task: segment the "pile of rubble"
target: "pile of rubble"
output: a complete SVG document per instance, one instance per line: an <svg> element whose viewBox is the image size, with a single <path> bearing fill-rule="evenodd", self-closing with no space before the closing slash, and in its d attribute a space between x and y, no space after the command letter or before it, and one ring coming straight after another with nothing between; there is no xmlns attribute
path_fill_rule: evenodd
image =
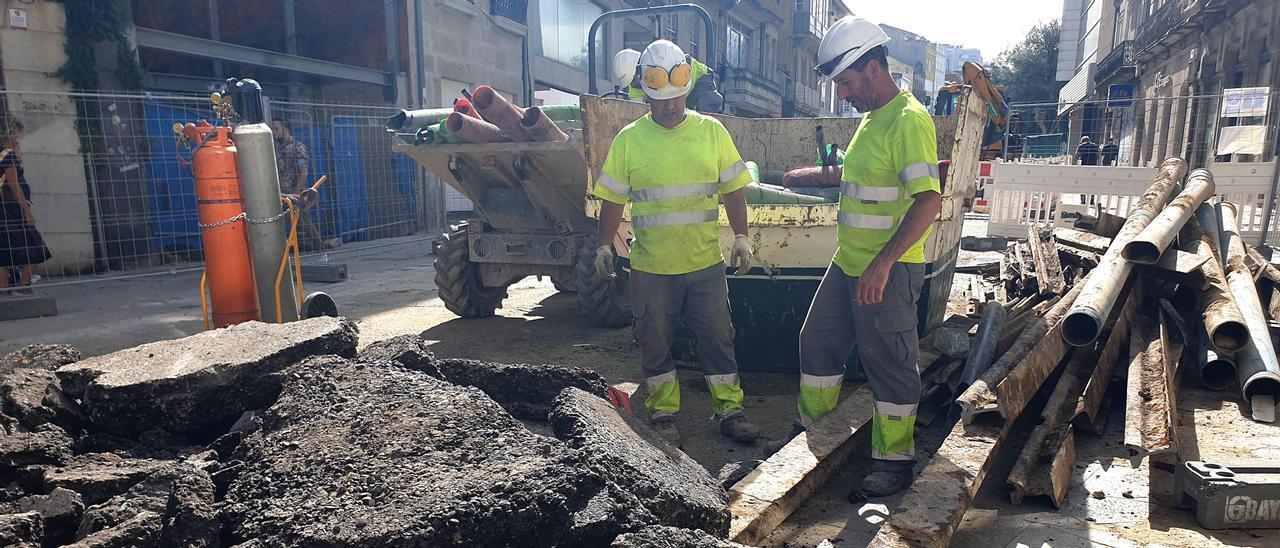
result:
<svg viewBox="0 0 1280 548"><path fill-rule="evenodd" d="M85 359L66 346L31 346L0 360L1 433L0 444L0 546L383 546L504 545L515 539L528 546L657 546L679 537L697 545L724 546L730 520L724 489L700 466L609 404L603 378L585 369L435 358L415 335L373 343L356 355L356 326L345 319L320 318L283 325L250 323ZM517 418L547 422L556 438L536 434Z"/></svg>
<svg viewBox="0 0 1280 548"><path fill-rule="evenodd" d="M876 546L946 545L983 482L1007 482L1013 504L1029 496L1045 496L1056 508L1063 505L1076 466L1076 432L1104 436L1108 400L1124 401L1124 445L1135 459L1151 458L1180 464L1177 401L1179 374L1250 409L1256 421L1274 422L1275 397L1280 396L1280 370L1267 320L1280 320L1280 271L1240 239L1235 205L1214 203L1213 174L1202 169L1190 173L1181 159L1170 159L1161 166L1156 179L1124 218L1108 214L1105 208L1095 217L1081 219L1074 228L1032 226L1026 240L1011 245L1000 262L971 269L987 275L971 284L970 299L981 318L954 318L926 342L920 363L926 383L919 419L926 425L941 416L961 417L871 545ZM989 477L1000 453L1017 454L1008 477ZM1021 447L1006 443L1014 429L1028 438Z"/></svg>

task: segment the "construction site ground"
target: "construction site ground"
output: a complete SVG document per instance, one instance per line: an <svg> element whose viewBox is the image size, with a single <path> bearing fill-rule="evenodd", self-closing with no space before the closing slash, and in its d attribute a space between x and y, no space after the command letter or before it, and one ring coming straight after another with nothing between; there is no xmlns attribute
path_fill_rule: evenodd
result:
<svg viewBox="0 0 1280 548"><path fill-rule="evenodd" d="M430 241L418 236L399 242L383 240L373 245L348 245L330 258L348 264L349 280L335 284L308 284L307 290L324 290L335 298L343 314L359 322L361 345L403 334L421 334L438 356L482 359L501 362L549 363L592 368L614 383L639 381L638 352L629 329L595 329L578 313L573 295L557 293L549 280L529 278L511 287L503 307L493 319L463 320L450 313L435 295ZM1002 482L985 484L966 515L952 545L988 548L995 546L1278 546L1279 531L1208 531L1197 527L1192 512L1176 508L1171 465L1145 460L1134 468L1123 445L1123 402L1112 402L1108 435L1082 438L1071 492L1062 510L1055 510L1045 501L1030 499L1018 507L1010 504ZM66 343L78 347L86 358L148 342L198 333L202 328L197 290L200 272L171 274L40 288L57 299L58 316L0 323L0 352L6 353L32 343ZM1236 394L1205 391L1185 381L1178 400L1181 420L1182 457L1195 460L1280 459L1280 428L1255 422L1242 415ZM865 546L899 497L850 504L844 497L864 471L867 453L864 442L851 461L765 541L772 546ZM710 420L711 404L694 363L679 370L684 389L680 422L686 452L715 474L723 464L759 458L759 448L733 444L717 435ZM787 433L795 414L798 373L744 373L741 380L748 397L748 413L770 439ZM919 432L917 446L922 463L944 438L950 425L941 419ZM985 224L977 219L966 222L966 235L985 235ZM1003 479L1012 462L999 463L989 476ZM963 291L954 291L953 311L963 311ZM960 264L983 259L981 254L962 253ZM958 275L955 287L965 287L963 275Z"/></svg>

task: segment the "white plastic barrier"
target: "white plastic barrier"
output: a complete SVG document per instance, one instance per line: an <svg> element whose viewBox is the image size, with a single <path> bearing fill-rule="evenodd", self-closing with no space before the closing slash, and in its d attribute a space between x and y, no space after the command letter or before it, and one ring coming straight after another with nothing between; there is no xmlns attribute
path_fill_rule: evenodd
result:
<svg viewBox="0 0 1280 548"><path fill-rule="evenodd" d="M993 236L1026 237L1028 225L1034 223L1055 226L1060 222L1071 223L1072 214L1065 216L1066 221L1059 221L1059 209L1078 210L1067 205L1079 205L1125 217L1155 177L1157 168L1046 165L1011 163L997 163L992 166L993 179L985 191L990 210L988 234ZM1214 175L1218 199L1239 205L1241 234L1246 242L1255 242L1263 230L1264 208L1273 183L1276 167L1276 162L1256 162L1252 163L1220 163L1209 166Z"/></svg>

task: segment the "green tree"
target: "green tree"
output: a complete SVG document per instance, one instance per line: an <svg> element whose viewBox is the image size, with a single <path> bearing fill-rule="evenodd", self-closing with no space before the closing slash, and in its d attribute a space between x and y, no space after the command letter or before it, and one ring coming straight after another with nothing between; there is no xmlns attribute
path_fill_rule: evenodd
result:
<svg viewBox="0 0 1280 548"><path fill-rule="evenodd" d="M1060 28L1058 20L1034 26L1022 42L1007 49L998 56L991 69L992 78L996 84L1004 86L1006 100L1013 102L1050 102L1057 101L1059 90L1065 84L1057 81L1056 74Z"/></svg>

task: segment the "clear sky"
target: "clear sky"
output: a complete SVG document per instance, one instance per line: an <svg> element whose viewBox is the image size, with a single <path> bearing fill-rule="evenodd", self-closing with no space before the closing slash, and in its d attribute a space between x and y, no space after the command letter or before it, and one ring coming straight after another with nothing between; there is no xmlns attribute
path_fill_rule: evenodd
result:
<svg viewBox="0 0 1280 548"><path fill-rule="evenodd" d="M931 41L961 45L981 50L985 63L990 64L1001 51L1021 41L1028 30L1036 24L1062 17L1063 0L842 0L852 13L877 23L888 24L923 36Z"/></svg>

